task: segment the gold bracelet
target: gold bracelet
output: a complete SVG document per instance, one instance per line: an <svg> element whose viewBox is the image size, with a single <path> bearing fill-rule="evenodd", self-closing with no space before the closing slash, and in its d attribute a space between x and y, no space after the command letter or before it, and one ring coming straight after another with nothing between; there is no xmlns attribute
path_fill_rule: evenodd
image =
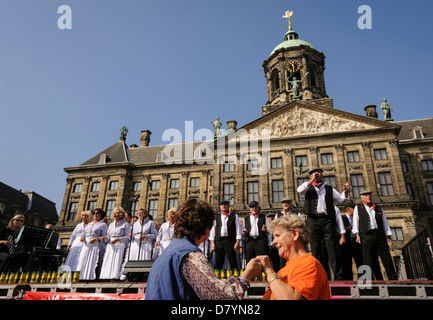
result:
<svg viewBox="0 0 433 320"><path fill-rule="evenodd" d="M272 281L276 279L280 279L280 277L276 274L274 277L273 276L269 282L269 286L270 285Z"/></svg>

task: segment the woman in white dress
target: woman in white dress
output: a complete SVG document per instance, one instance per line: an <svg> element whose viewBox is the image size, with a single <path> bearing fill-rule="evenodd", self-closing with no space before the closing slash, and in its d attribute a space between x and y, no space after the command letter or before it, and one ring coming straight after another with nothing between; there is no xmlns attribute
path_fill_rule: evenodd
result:
<svg viewBox="0 0 433 320"><path fill-rule="evenodd" d="M81 238L84 243L83 247L81 251L78 264L77 271L80 271L80 280L92 280L96 279L96 268L98 264L99 256L100 251L103 245L103 241L102 237L107 236L107 225L104 221L105 212L101 209L95 209L94 214L94 220L86 226L85 231L85 236Z"/></svg>
<svg viewBox="0 0 433 320"><path fill-rule="evenodd" d="M77 225L72 233L67 247L64 253L68 255L64 263L64 271L76 271L81 250L85 242L81 240L84 239L85 233L85 228L89 222L91 213L90 211L83 211L81 214L81 222Z"/></svg>
<svg viewBox="0 0 433 320"><path fill-rule="evenodd" d="M102 239L107 243L99 279L120 279L124 253L128 243L130 230L130 224L124 220L124 215L125 213L123 208L119 207L114 209L113 212L114 221L108 226L107 236Z"/></svg>
<svg viewBox="0 0 433 320"><path fill-rule="evenodd" d="M171 242L173 237L174 232L174 228L175 216L176 208L171 208L168 212L167 221L161 225L161 226L158 231L158 234L156 240L154 254L153 259L156 259Z"/></svg>
<svg viewBox="0 0 433 320"><path fill-rule="evenodd" d="M131 239L131 242L128 254L128 260L151 260L152 255L153 243L157 235L157 232L153 221L148 218L148 214L147 210L139 209L138 212L138 218L136 222L132 226L130 235Z"/></svg>

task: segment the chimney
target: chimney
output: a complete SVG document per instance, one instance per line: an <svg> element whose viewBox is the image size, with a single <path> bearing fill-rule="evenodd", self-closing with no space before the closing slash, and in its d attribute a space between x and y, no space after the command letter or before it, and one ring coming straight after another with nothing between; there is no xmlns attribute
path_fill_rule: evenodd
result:
<svg viewBox="0 0 433 320"><path fill-rule="evenodd" d="M235 120L228 120L227 123L227 134L231 133L232 132L236 131L237 121Z"/></svg>
<svg viewBox="0 0 433 320"><path fill-rule="evenodd" d="M373 104L365 106L364 110L366 111L366 115L367 117L378 118L378 113L377 115L376 109L377 105L374 105Z"/></svg>
<svg viewBox="0 0 433 320"><path fill-rule="evenodd" d="M140 143L140 147L145 147L149 146L150 140L150 135L152 134L150 130L142 130L141 133Z"/></svg>

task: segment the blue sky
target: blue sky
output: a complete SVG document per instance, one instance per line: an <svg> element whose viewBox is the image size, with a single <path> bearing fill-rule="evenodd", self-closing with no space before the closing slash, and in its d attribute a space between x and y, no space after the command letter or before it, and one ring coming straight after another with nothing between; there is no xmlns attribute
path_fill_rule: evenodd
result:
<svg viewBox="0 0 433 320"><path fill-rule="evenodd" d="M212 128L208 121L220 116L223 123L234 118L241 126L261 116L261 108L266 102L266 84L262 64L272 50L282 41L287 28L287 21L281 17L287 9L294 11L293 26L301 38L325 54L325 77L327 94L334 99L335 108L363 115L365 104L380 104L379 98L387 98L394 110L392 116L397 121L432 117L430 96L433 70L432 55L433 43L431 18L433 6L431 1L361 0L129 0L0 0L0 181L18 189L35 191L55 202L59 214L66 182L65 167L79 165L118 140L122 125L128 128L127 144L139 143L141 129L152 130L151 145L161 144L164 130L174 128L184 131L185 121L194 121L194 130ZM72 30L60 30L57 25L60 15L57 10L60 5L69 5L72 10ZM372 30L358 29L358 8L368 4L372 10ZM379 108L379 119L383 118Z"/></svg>

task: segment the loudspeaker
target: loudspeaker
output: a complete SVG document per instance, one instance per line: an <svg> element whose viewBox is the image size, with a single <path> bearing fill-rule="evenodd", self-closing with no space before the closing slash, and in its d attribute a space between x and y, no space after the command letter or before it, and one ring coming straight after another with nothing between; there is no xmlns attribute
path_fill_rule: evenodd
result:
<svg viewBox="0 0 433 320"><path fill-rule="evenodd" d="M129 260L125 265L123 272L124 275L126 275L127 280L133 282L141 282L146 281L151 269L154 262L153 260Z"/></svg>

